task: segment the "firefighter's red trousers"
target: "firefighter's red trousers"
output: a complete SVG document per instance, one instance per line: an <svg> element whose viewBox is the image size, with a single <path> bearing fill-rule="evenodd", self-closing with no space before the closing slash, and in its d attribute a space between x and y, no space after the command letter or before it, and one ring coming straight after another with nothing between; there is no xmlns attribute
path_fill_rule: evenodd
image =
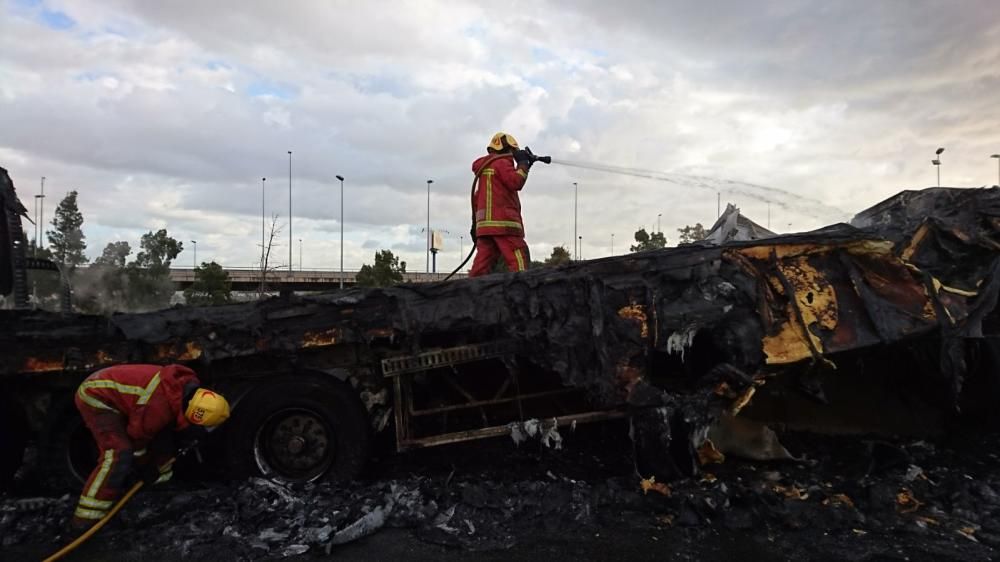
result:
<svg viewBox="0 0 1000 562"><path fill-rule="evenodd" d="M98 463L84 485L73 520L73 525L81 527L91 525L105 516L121 493L131 469L134 453L132 443L127 433L125 416L115 411L95 408L84 403L76 396L76 405L81 414L86 425L94 437L99 449Z"/></svg>
<svg viewBox="0 0 1000 562"><path fill-rule="evenodd" d="M476 277L491 273L495 262L502 256L505 261L509 271L514 272L526 270L530 261L528 248L522 236L478 236L476 240L476 255L468 277Z"/></svg>

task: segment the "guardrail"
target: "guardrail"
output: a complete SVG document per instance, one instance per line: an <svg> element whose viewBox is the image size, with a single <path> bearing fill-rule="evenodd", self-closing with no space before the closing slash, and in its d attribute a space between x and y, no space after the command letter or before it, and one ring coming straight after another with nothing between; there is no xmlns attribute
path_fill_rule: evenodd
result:
<svg viewBox="0 0 1000 562"><path fill-rule="evenodd" d="M265 278L266 284L279 286L284 285L326 285L339 284L342 278L344 283L354 285L358 271L348 271L312 269L310 270L281 270L268 272ZM230 279L234 285L259 284L261 280L261 271L247 268L224 268L229 274ZM405 272L402 281L410 283L443 281L449 273ZM180 284L189 284L195 282L194 268L170 268L170 280ZM466 273L457 273L454 278L466 277Z"/></svg>

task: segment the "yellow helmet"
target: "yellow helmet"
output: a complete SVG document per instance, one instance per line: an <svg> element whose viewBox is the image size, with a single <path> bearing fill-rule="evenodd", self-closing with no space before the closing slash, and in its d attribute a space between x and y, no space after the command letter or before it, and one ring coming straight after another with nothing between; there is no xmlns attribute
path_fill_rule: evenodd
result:
<svg viewBox="0 0 1000 562"><path fill-rule="evenodd" d="M228 402L222 395L206 389L200 388L195 391L185 412L185 416L190 423L210 428L220 425L230 416L230 408Z"/></svg>
<svg viewBox="0 0 1000 562"><path fill-rule="evenodd" d="M496 150L497 151L501 151L508 147L515 149L519 148L518 142L512 135L502 132L497 132L492 138L487 148ZM504 143L506 140L506 146Z"/></svg>

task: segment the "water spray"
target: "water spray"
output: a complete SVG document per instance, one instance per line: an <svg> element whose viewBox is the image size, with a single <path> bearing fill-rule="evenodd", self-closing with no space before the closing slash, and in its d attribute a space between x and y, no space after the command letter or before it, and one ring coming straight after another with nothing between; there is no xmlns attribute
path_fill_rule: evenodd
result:
<svg viewBox="0 0 1000 562"><path fill-rule="evenodd" d="M841 209L812 198L786 190L746 182L682 174L676 174L638 168L630 168L600 163L576 161L557 158L551 158L551 163L569 167L667 182L680 186L689 186L712 191L717 193L724 191L773 204L782 209L795 211L819 219L829 219L831 215L842 217L850 214Z"/></svg>

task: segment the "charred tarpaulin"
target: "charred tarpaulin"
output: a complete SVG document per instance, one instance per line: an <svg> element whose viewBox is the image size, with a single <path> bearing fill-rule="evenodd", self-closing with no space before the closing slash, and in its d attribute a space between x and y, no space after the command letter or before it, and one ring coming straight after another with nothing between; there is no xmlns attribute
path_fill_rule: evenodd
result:
<svg viewBox="0 0 1000 562"><path fill-rule="evenodd" d="M649 459L663 473L689 473L695 469L696 449L711 453L706 430L719 415L736 415L773 376L787 371L828 374L843 356L870 353L909 340L935 337L942 350L932 384L945 384L945 405L956 406L968 369L968 340L987 337L999 287L1000 189L906 192L857 216L856 226L840 224L812 232L718 245L695 245L461 281L301 296L210 308L185 308L104 318L7 311L2 313L0 372L7 375L89 371L118 361L195 362L208 380L228 369L251 376L271 371L305 370L342 372L371 397L388 389L379 364L382 359L441 348L509 340L519 361L558 375L564 385L585 391L594 410L623 409L639 412L632 424L643 450L670 452L669 458Z"/></svg>

